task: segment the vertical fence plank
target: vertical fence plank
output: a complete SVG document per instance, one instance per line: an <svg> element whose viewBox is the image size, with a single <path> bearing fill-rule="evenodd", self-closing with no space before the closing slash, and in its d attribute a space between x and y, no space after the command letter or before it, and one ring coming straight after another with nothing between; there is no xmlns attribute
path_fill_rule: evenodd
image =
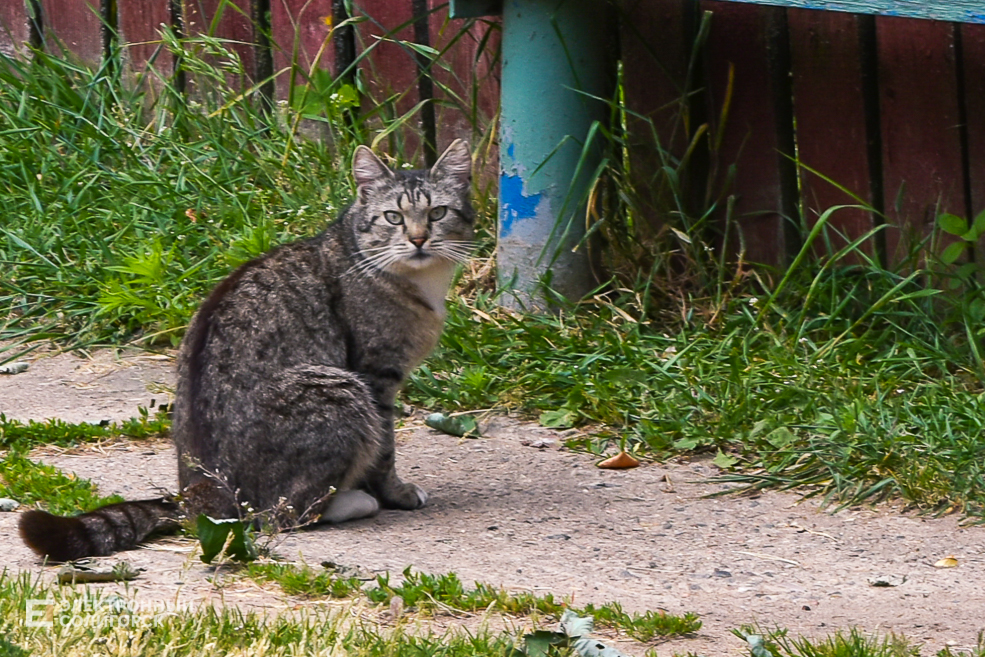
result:
<svg viewBox="0 0 985 657"><path fill-rule="evenodd" d="M184 28L187 36L209 35L228 41L225 46L237 54L242 62L244 72L248 79L242 83L257 82L257 61L255 45L256 41L251 0L184 0L183 7Z"/></svg>
<svg viewBox="0 0 985 657"><path fill-rule="evenodd" d="M100 0L84 0L72 2L62 2L58 0L42 0L42 9L46 51L61 56L63 49L72 54L76 60L92 67L100 66L103 56L103 24L100 17Z"/></svg>
<svg viewBox="0 0 985 657"><path fill-rule="evenodd" d="M117 0L118 24L124 62L131 76L149 74L146 79L153 79L154 74L147 70L149 66L153 66L157 75L167 78L173 73L174 61L172 54L161 42L160 31L171 24L170 0Z"/></svg>
<svg viewBox="0 0 985 657"><path fill-rule="evenodd" d="M884 185L887 223L900 227L887 230L887 252L890 262L897 262L903 257L912 239L920 239L931 232L937 210L965 214L960 124L953 24L905 18L878 17L876 21L879 59L880 107L882 127Z"/></svg>
<svg viewBox="0 0 985 657"><path fill-rule="evenodd" d="M0 2L0 53L12 57L20 57L26 55L31 39L31 25L26 2L17 1L15 2Z"/></svg>
<svg viewBox="0 0 985 657"><path fill-rule="evenodd" d="M621 5L620 22L620 39L626 107L651 120L660 140L659 146L680 156L687 144L679 122L685 118L681 116L681 105L691 45L686 26L686 0L632 0ZM644 122L630 131L634 133L649 132L650 127ZM651 140L645 138L640 146L655 148Z"/></svg>
<svg viewBox="0 0 985 657"><path fill-rule="evenodd" d="M709 116L719 117L725 99L730 67L734 67L734 92L725 125L715 129L724 130L720 150L712 156L717 159L717 174L720 181L727 167L734 163L737 168L732 192L736 195L735 220L745 242L745 259L752 262L782 264L797 245L790 221L796 221L796 188L795 171L788 158L793 156L791 117L785 115L784 103L790 104L789 88L783 88L789 71L784 71L785 9L710 0L702 0L702 7L714 12L707 48L709 84L711 100Z"/></svg>
<svg viewBox="0 0 985 657"><path fill-rule="evenodd" d="M475 144L492 129L491 123L498 109L499 91L498 63L499 45L499 31L494 22L483 20L449 19L447 2L443 0L430 0L431 45L439 54L439 59L433 64L432 72L435 83L434 99L439 153L456 138L466 139Z"/></svg>
<svg viewBox="0 0 985 657"><path fill-rule="evenodd" d="M630 114L627 118L630 166L640 208L652 228L658 229L667 210L666 190L653 182L664 162L661 152L675 159L683 158L692 134L704 120L704 112L692 113L697 104L688 102L686 84L694 36L693 15L689 14L693 5L689 0L634 0L620 5L620 43L623 66L624 102ZM692 190L704 190L705 167L699 166L700 171L685 172L681 182ZM707 145L694 150L696 156L707 152ZM694 213L697 203L691 202L688 209Z"/></svg>
<svg viewBox="0 0 985 657"><path fill-rule="evenodd" d="M982 119L985 115L985 25L961 25L962 61L967 142L969 197L970 206L969 211L971 217L985 210L985 123ZM975 257L977 263L985 263L985 248L982 244L984 240L979 240Z"/></svg>
<svg viewBox="0 0 985 657"><path fill-rule="evenodd" d="M276 79L277 98L286 98L289 92L290 80L289 73L283 71L291 66L296 38L298 42L297 64L307 74L317 69L335 71L335 49L330 40L332 34L333 16L333 0L270 0L274 73L281 72ZM303 79L297 79L296 84L303 84Z"/></svg>
<svg viewBox="0 0 985 657"><path fill-rule="evenodd" d="M370 51L360 64L360 73L368 96L362 109L363 113L378 114L388 122L409 112L419 101L417 85L417 68L412 49L397 42L414 40L411 0L354 0L353 7L354 14L366 16L367 20L358 25L358 52ZM419 116L410 116L403 130L393 132L388 138L385 150L394 155L401 153L408 162L421 162L420 149Z"/></svg>
<svg viewBox="0 0 985 657"><path fill-rule="evenodd" d="M863 57L859 16L847 13L793 9L788 12L793 80L794 107L800 162L846 188L870 205L876 205L870 172L867 124L867 110L863 88ZM814 174L800 170L803 213L808 225L813 225L822 212L833 206L859 203L853 198ZM873 215L862 210L844 209L834 214L828 224L850 241L870 230L875 224ZM848 243L831 232L832 246L837 249ZM868 253L875 254L874 244L868 244Z"/></svg>

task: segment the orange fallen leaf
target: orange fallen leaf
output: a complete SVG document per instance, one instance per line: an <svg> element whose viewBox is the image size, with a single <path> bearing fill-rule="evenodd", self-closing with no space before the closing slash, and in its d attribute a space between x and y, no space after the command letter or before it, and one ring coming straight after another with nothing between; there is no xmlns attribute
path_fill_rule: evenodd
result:
<svg viewBox="0 0 985 657"><path fill-rule="evenodd" d="M625 452L621 452L613 456L598 463L597 467L604 469L624 469L636 467L639 465L639 461L635 458Z"/></svg>
<svg viewBox="0 0 985 657"><path fill-rule="evenodd" d="M957 567L959 564L958 560L952 555L950 555L937 561L934 565L937 568L950 568Z"/></svg>

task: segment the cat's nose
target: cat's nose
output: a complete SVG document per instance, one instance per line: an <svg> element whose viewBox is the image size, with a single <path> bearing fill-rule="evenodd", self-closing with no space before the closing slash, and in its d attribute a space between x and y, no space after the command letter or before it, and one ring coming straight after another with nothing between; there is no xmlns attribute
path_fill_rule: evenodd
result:
<svg viewBox="0 0 985 657"><path fill-rule="evenodd" d="M427 240L427 237L412 237L408 238L411 243L415 245L418 249L422 248L424 244Z"/></svg>

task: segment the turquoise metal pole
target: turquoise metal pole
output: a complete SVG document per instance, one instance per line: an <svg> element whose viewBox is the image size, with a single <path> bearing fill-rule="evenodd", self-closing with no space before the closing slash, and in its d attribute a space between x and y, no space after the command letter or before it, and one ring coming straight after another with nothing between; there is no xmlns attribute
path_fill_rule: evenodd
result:
<svg viewBox="0 0 985 657"><path fill-rule="evenodd" d="M581 173L574 179L585 140L594 121L604 121L609 111L605 102L587 96L609 99L615 77L609 3L602 0L505 0L503 10L499 223L497 261L500 286L514 290L502 296L503 305L547 307L537 288L549 270L550 287L574 301L592 289L596 282L589 265L587 245L572 251L585 235L585 199L588 181L600 161L601 151L595 147L581 163Z"/></svg>

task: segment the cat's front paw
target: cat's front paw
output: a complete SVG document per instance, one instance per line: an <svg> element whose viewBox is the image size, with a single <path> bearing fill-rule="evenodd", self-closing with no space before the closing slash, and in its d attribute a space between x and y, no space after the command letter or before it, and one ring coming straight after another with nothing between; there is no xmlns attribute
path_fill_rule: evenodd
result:
<svg viewBox="0 0 985 657"><path fill-rule="evenodd" d="M424 507L426 505L428 498L428 493L419 487L419 486L411 484L415 490L419 503L417 507L418 508Z"/></svg>
<svg viewBox="0 0 985 657"><path fill-rule="evenodd" d="M408 483L401 483L397 486L392 486L380 496L380 501L385 507L389 508L407 510L412 510L424 507L428 499L427 493L417 485Z"/></svg>

